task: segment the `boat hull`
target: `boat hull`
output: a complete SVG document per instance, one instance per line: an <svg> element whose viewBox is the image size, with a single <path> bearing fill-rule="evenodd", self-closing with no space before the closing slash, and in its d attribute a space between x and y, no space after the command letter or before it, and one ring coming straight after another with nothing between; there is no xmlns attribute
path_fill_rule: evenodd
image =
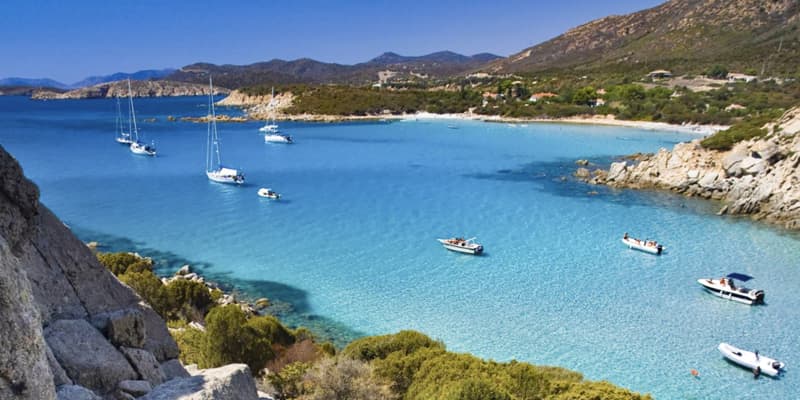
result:
<svg viewBox="0 0 800 400"><path fill-rule="evenodd" d="M288 144L292 143L292 139L290 137L281 135L273 134L267 134L264 138L265 142L270 143L281 143Z"/></svg>
<svg viewBox="0 0 800 400"><path fill-rule="evenodd" d="M483 250L483 246L475 244L468 244L462 245L464 246L449 243L446 239L436 239L441 243L445 249L456 252L473 255L478 255L482 254Z"/></svg>
<svg viewBox="0 0 800 400"><path fill-rule="evenodd" d="M631 249L637 250L648 253L656 255L661 255L663 251L663 246L659 245L655 246L646 246L640 241L636 239L630 238L623 238L622 242Z"/></svg>
<svg viewBox="0 0 800 400"><path fill-rule="evenodd" d="M733 289L726 285L722 285L719 280L713 279L698 279L698 283L708 292L724 299L750 305L764 303L764 292L761 290L754 290L738 288Z"/></svg>
<svg viewBox="0 0 800 400"><path fill-rule="evenodd" d="M134 142L130 144L130 150L133 154L151 156L157 155L155 149L149 146Z"/></svg>
<svg viewBox="0 0 800 400"><path fill-rule="evenodd" d="M240 176L221 175L212 171L213 172L206 172L208 179L215 182L227 184L235 184L239 185L244 183L244 177Z"/></svg>
<svg viewBox="0 0 800 400"><path fill-rule="evenodd" d="M774 359L745 350L740 349L727 343L722 342L717 349L722 353L723 357L738 365L751 370L759 368L761 373L774 377L778 376L785 367L785 364Z"/></svg>

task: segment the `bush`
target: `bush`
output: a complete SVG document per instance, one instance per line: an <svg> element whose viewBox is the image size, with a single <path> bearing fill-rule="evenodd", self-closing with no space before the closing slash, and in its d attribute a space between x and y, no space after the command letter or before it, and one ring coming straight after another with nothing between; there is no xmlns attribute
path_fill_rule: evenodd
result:
<svg viewBox="0 0 800 400"><path fill-rule="evenodd" d="M757 117L750 117L726 130L717 132L701 141L701 145L708 149L722 151L728 151L738 142L766 135L767 130L762 127L767 123L778 117L776 114L768 114Z"/></svg>
<svg viewBox="0 0 800 400"><path fill-rule="evenodd" d="M185 279L174 279L165 286L169 306L168 313L171 319L182 317L191 320L201 320L203 316L214 304L210 293L207 287L202 283Z"/></svg>
<svg viewBox="0 0 800 400"><path fill-rule="evenodd" d="M111 271L114 275L119 276L129 271L134 272L141 272L147 270L152 270L152 261L130 253L120 252L116 253L97 253L96 256L99 262Z"/></svg>
<svg viewBox="0 0 800 400"><path fill-rule="evenodd" d="M120 281L128 285L159 314L163 318L167 320L172 308L165 287L157 276L151 270L147 270L139 272L132 271L119 276Z"/></svg>
<svg viewBox="0 0 800 400"><path fill-rule="evenodd" d="M266 338L270 343L285 346L289 346L295 342L295 336L283 325L273 316L257 316L249 319L245 325L250 328L260 337Z"/></svg>
<svg viewBox="0 0 800 400"><path fill-rule="evenodd" d="M307 375L311 389L311 393L307 398L311 400L338 400L342 399L353 400L365 400L388 399L392 397L383 384L373 376L371 367L366 362L345 358L326 358L317 364Z"/></svg>
<svg viewBox="0 0 800 400"><path fill-rule="evenodd" d="M238 305L232 304L213 308L208 314L206 318L207 323L204 344L202 348L202 360L206 364L198 366L202 368L211 368L233 363L246 363L250 368L252 373L257 376L268 360L274 356L270 341L265 337L259 336L257 331L251 327L246 325L246 316Z"/></svg>
<svg viewBox="0 0 800 400"><path fill-rule="evenodd" d="M376 359L384 359L391 353L399 351L404 354L410 354L422 348L437 348L444 349L444 345L440 342L435 341L423 334L415 331L406 330L396 334L388 335L367 337L353 341L341 353L347 357L358 359L364 361L370 361Z"/></svg>

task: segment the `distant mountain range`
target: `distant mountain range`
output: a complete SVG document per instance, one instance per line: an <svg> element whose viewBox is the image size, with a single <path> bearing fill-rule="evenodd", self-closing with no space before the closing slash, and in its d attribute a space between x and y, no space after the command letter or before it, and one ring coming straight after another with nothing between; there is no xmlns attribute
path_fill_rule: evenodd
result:
<svg viewBox="0 0 800 400"><path fill-rule="evenodd" d="M711 65L720 64L739 71L749 69L758 73L764 70L766 74L796 73L800 54L800 4L795 0L670 0L656 7L625 15L604 17L574 28L557 37L490 64L486 70L506 73L531 72L569 68L588 70L603 69L620 72L633 69L651 69L668 68L683 72L698 72Z"/></svg>
<svg viewBox="0 0 800 400"><path fill-rule="evenodd" d="M130 78L132 80L141 80L160 79L176 71L175 69L163 69L159 70L144 70L131 73L118 72L110 75L88 77L72 84L67 84L50 79L33 79L13 77L11 78L0 79L0 87L35 87L52 88L66 90L91 86L102 83L117 81Z"/></svg>
<svg viewBox="0 0 800 400"><path fill-rule="evenodd" d="M353 65L347 65L322 62L306 58L290 61L276 59L247 65L218 65L203 63L188 65L163 79L198 83L207 81L207 72L212 73L216 84L232 89L261 84L309 83L314 84L331 83L354 84L365 84L378 82L378 72L386 70L403 75L415 74L419 77L447 77L476 69L490 61L501 59L502 57L487 53L467 56L448 51L443 51L421 56L410 57L388 52L366 62Z"/></svg>

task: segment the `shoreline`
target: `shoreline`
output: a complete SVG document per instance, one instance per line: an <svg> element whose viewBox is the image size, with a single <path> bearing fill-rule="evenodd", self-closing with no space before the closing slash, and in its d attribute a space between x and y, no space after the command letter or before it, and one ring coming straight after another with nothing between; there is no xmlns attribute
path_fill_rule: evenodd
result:
<svg viewBox="0 0 800 400"><path fill-rule="evenodd" d="M707 125L686 123L682 124L673 124L662 122L626 120L620 120L611 115L598 116L589 115L559 118L530 118L508 117L467 113L438 114L425 112L411 114L389 115L347 116L312 114L284 114L276 115L275 121L321 122L330 123L356 121L392 121L415 120L449 120L476 121L496 123L553 123L612 126L655 131L664 131L694 134L700 137L708 136L731 127L726 125ZM259 115L251 115L245 110L246 118L251 121L264 121L270 119Z"/></svg>

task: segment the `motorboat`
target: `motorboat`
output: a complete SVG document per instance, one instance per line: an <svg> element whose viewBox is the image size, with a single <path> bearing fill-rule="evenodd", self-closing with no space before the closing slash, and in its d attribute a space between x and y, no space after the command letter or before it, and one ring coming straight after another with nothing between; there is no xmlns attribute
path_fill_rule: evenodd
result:
<svg viewBox="0 0 800 400"><path fill-rule="evenodd" d="M741 349L724 342L719 344L718 349L724 357L734 363L751 370L757 376L762 373L773 377L777 376L785 369L785 364L772 358L761 355L757 351L753 352Z"/></svg>
<svg viewBox="0 0 800 400"><path fill-rule="evenodd" d="M623 243L630 248L656 255L661 255L663 251L664 247L660 244L653 240L642 240L630 237L625 233L622 239Z"/></svg>
<svg viewBox="0 0 800 400"><path fill-rule="evenodd" d="M443 246L445 248L449 250L473 255L480 255L483 251L483 246L475 242L475 238L466 239L458 237L453 238L445 239L437 239Z"/></svg>
<svg viewBox="0 0 800 400"><path fill-rule="evenodd" d="M210 87L209 96L209 115L206 145L206 174L209 180L220 183L235 184L243 184L245 179L243 172L237 169L223 166L221 159L220 139L217 129L215 112L213 98L213 85L211 77L209 75L209 83Z"/></svg>
<svg viewBox="0 0 800 400"><path fill-rule="evenodd" d="M264 137L264 141L268 143L284 143L289 144L293 143L291 136L279 134L280 133L267 133Z"/></svg>
<svg viewBox="0 0 800 400"><path fill-rule="evenodd" d="M278 193L274 191L269 188L260 188L257 193L261 197L277 200L281 197Z"/></svg>
<svg viewBox="0 0 800 400"><path fill-rule="evenodd" d="M208 179L220 183L241 184L245 181L244 175L242 172L232 168L220 167L220 168L206 172Z"/></svg>
<svg viewBox="0 0 800 400"><path fill-rule="evenodd" d="M734 273L719 279L697 279L698 283L704 287L709 292L719 297L730 300L750 305L755 304L763 304L765 295L763 290L751 289L744 287L736 286L735 279L746 281L753 278L746 275Z"/></svg>

